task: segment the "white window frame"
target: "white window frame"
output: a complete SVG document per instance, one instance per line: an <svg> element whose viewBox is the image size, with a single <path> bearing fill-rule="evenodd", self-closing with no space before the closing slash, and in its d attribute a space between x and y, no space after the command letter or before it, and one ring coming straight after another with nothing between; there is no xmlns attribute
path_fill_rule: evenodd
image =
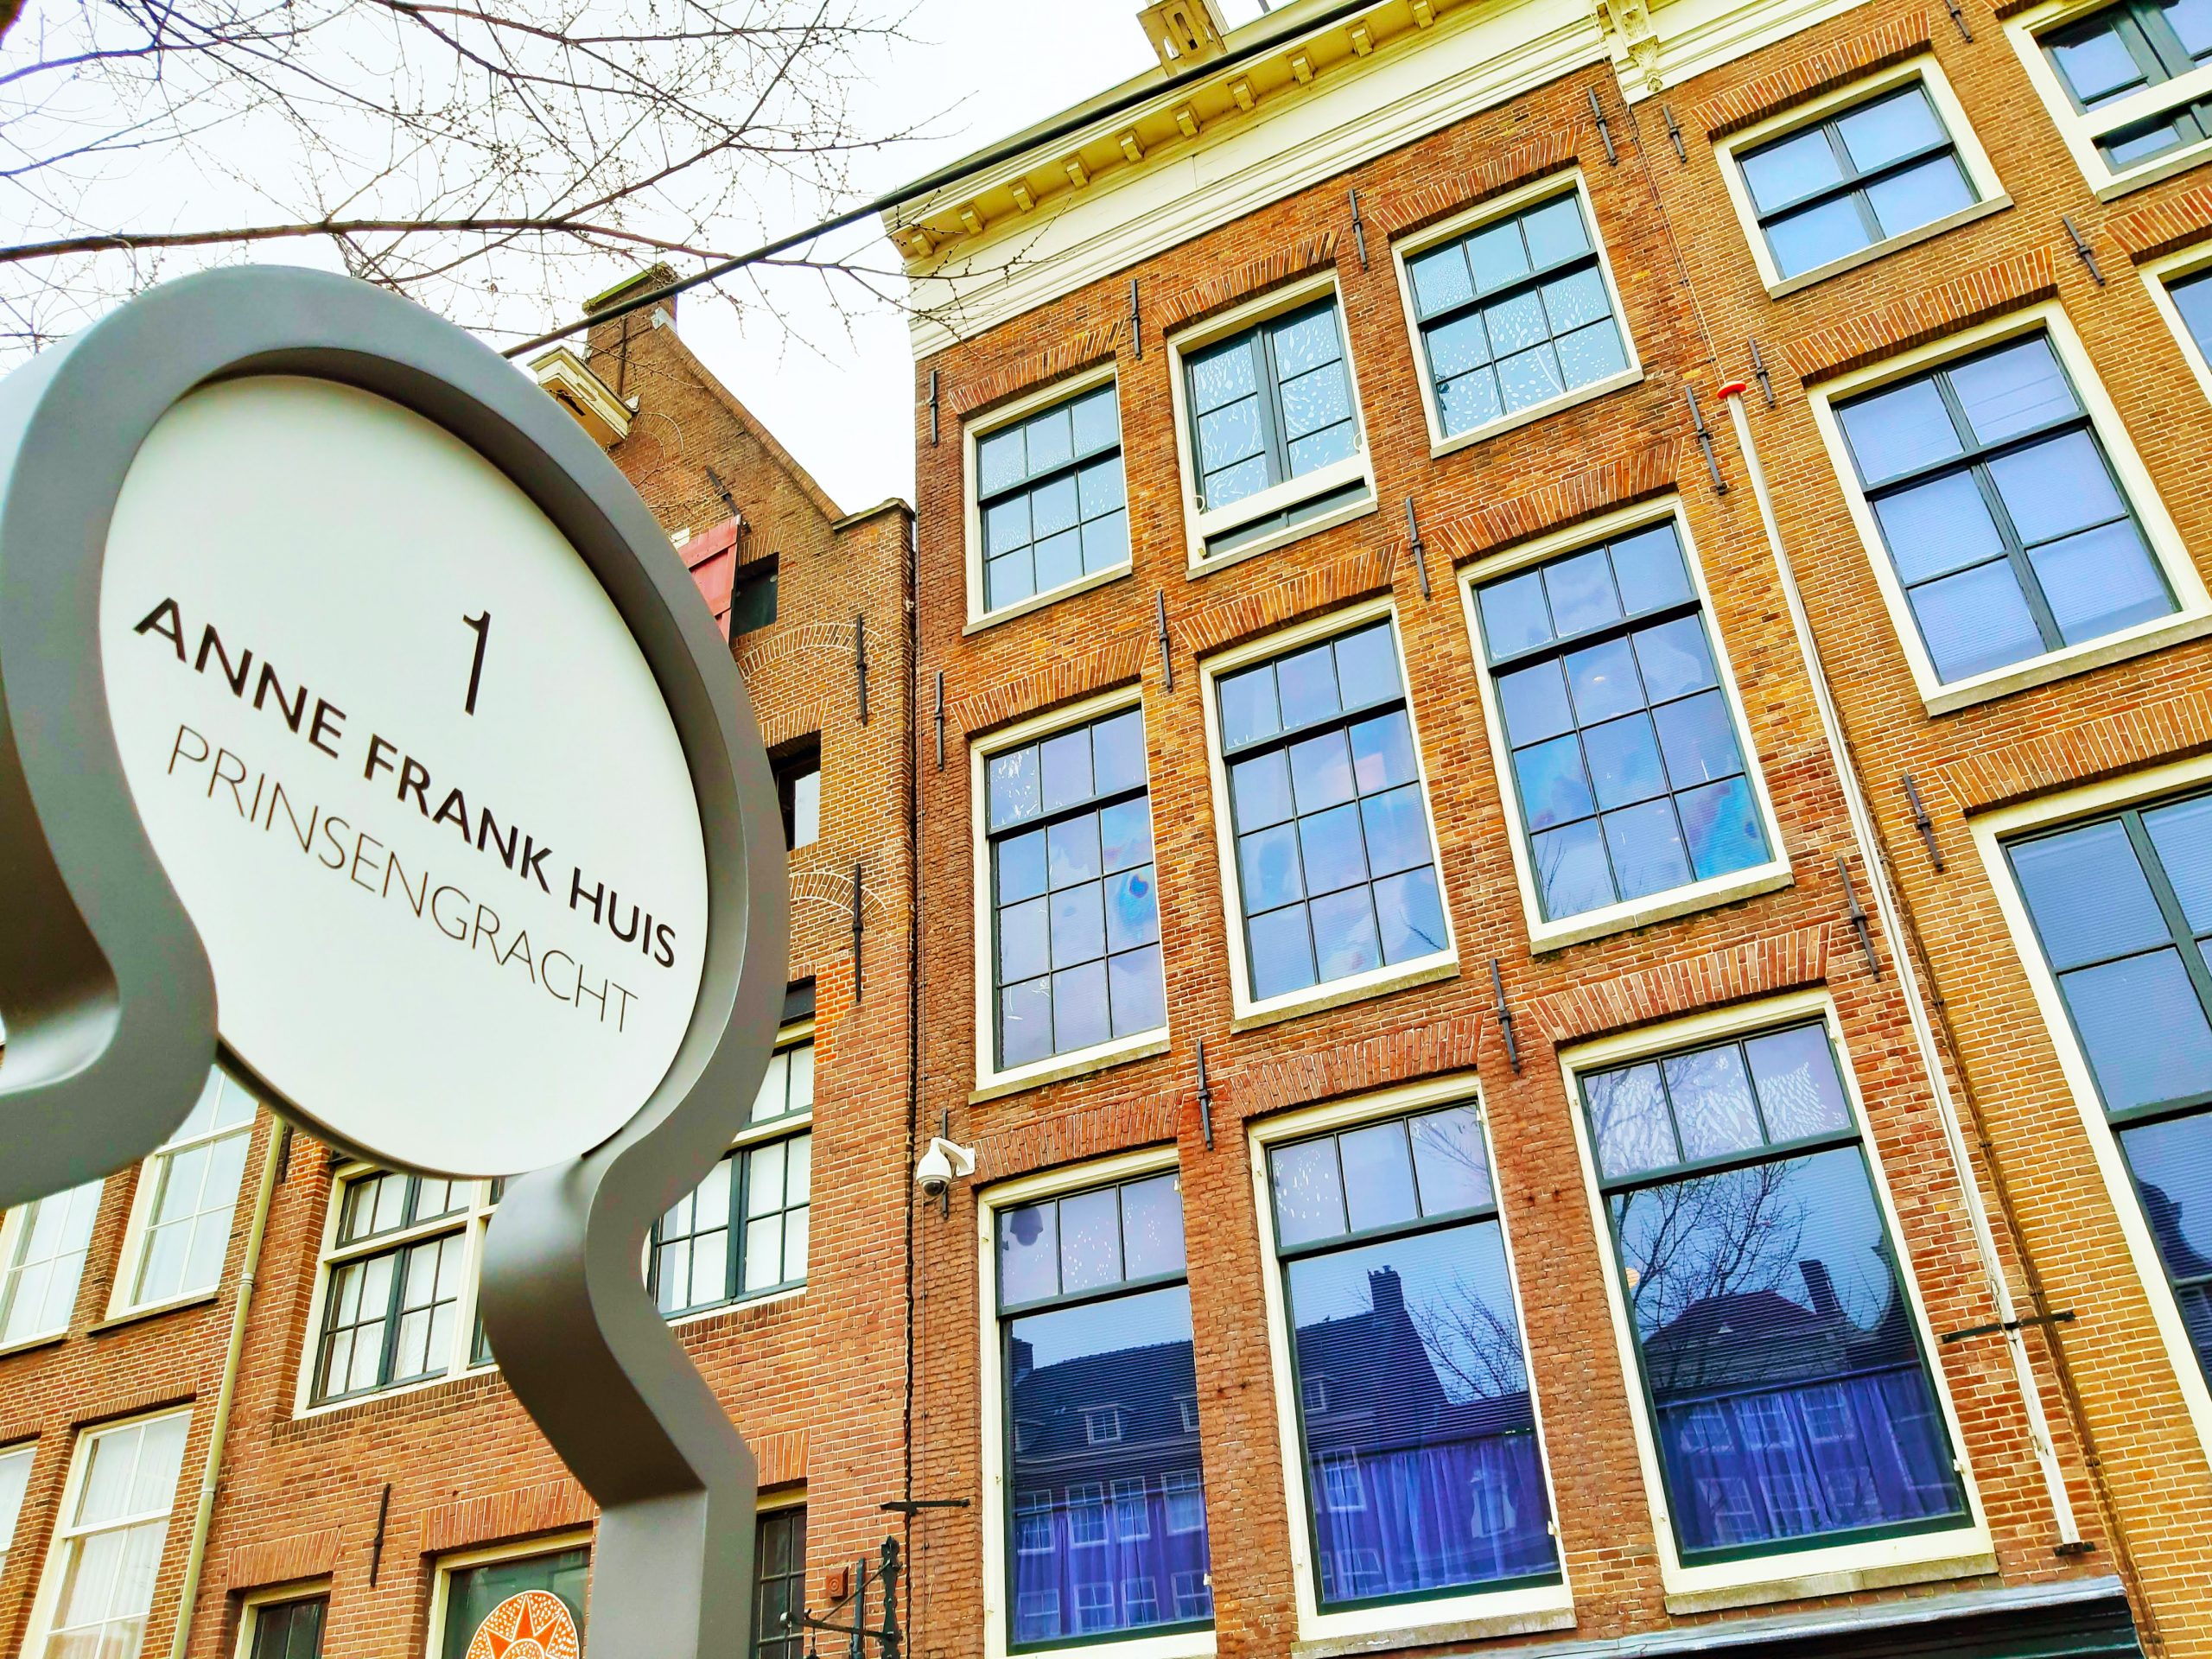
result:
<svg viewBox="0 0 2212 1659"><path fill-rule="evenodd" d="M467 1209L340 1247L337 1242L346 1191L354 1179L392 1172L356 1160L336 1171L330 1185L295 1392L294 1417L321 1416L454 1383L470 1376L497 1370L496 1360L475 1363L472 1355L486 1237L494 1209L488 1179L461 1182L471 1192ZM455 1304L454 1363L442 1374L322 1403L314 1402L314 1376L320 1350L324 1314L335 1268L344 1263L457 1231L465 1238L461 1293Z"/></svg>
<svg viewBox="0 0 2212 1659"><path fill-rule="evenodd" d="M213 1286L141 1302L136 1299L136 1286L143 1268L155 1205L161 1193L168 1161L178 1154L238 1137L249 1142L237 1190L232 1193L230 1235L235 1235L237 1210L251 1164L251 1142L260 1128L261 1114L257 1099L245 1084L218 1067L210 1075L253 1103L254 1113L245 1124L202 1135L188 1141L166 1144L143 1160L139 1166L125 1232L104 1319L107 1321L144 1316L216 1300L222 1292L222 1267L227 1266L228 1243Z"/></svg>
<svg viewBox="0 0 2212 1659"><path fill-rule="evenodd" d="M1993 1544L1940 1345L1936 1342L1915 1270L1912 1236L1903 1228L1834 1001L1825 988L1816 988L1707 1012L1561 1048L1558 1058L1594 1232L1605 1261L1602 1278L1650 1515L1668 1611L1677 1615L1987 1574L1998 1570ZM1581 1079L1587 1073L1814 1018L1821 1020L1834 1052L1851 1116L1884 1223L1896 1245L1897 1270L1967 1497L1968 1519L1964 1526L1893 1538L1792 1550L1685 1567L1676 1545L1631 1316L1622 1293L1611 1227L1582 1103Z"/></svg>
<svg viewBox="0 0 2212 1659"><path fill-rule="evenodd" d="M34 1439L0 1446L0 1468L4 1468L20 1461L26 1488L13 1508L0 1508L0 1573L4 1573L7 1562L15 1548L22 1508L28 1498L29 1477L35 1472L39 1440Z"/></svg>
<svg viewBox="0 0 2212 1659"><path fill-rule="evenodd" d="M1326 613L1200 659L1199 671L1232 993L1232 1031L1243 1030L1457 976L1459 971L1456 929L1438 834L1433 786L1427 772L1413 683L1395 600L1388 594ZM1430 955L1260 1000L1253 999L1228 774L1220 727L1217 682L1237 670L1344 633L1384 618L1389 620L1446 938L1445 948Z"/></svg>
<svg viewBox="0 0 2212 1659"><path fill-rule="evenodd" d="M1008 1535L1007 1469L1002 1426L1007 1420L1007 1389L1001 1351L996 1242L997 1217L1003 1211L1047 1198L1117 1185L1141 1177L1179 1170L1179 1148L1169 1143L1005 1181L981 1190L977 1204L979 1382L983 1563L982 1599L985 1659L1006 1659L1015 1610L1007 1605L1012 1541ZM1153 1637L1136 1636L1105 1643L1084 1638L1044 1652L1110 1650L1116 1659L1210 1659L1217 1651L1216 1630L1210 1629Z"/></svg>
<svg viewBox="0 0 2212 1659"><path fill-rule="evenodd" d="M2212 159L2212 139L2202 140L2115 172L2097 149L2098 137L2212 92L2212 65L2144 88L2104 110L2086 113L2075 111L2072 99L2039 42L2042 35L2102 8L2109 0L2050 0L2004 21L2002 28L2022 60L2029 79L2096 198L2107 201Z"/></svg>
<svg viewBox="0 0 2212 1659"><path fill-rule="evenodd" d="M1325 1613L1320 1610L1320 1565L1315 1555L1287 1310L1278 1248L1268 1160L1271 1149L1286 1142L1442 1107L1471 1104L1478 1111L1494 1185L1500 1184L1490 1122L1478 1081L1471 1073L1433 1077L1260 1121L1249 1128L1249 1143L1263 1271L1261 1274L1294 1594L1297 1641L1360 1640L1360 1648L1411 1645L1572 1629L1576 1624L1568 1562L1562 1548L1558 1584L1463 1592ZM1559 1510L1534 1351L1523 1354L1545 1490L1556 1531ZM1528 1350L1525 1308L1506 1205L1501 1194L1497 1210L1516 1327Z"/></svg>
<svg viewBox="0 0 2212 1659"><path fill-rule="evenodd" d="M2212 596L2062 304L2053 300L2011 313L1815 386L1808 397L1845 500L1926 711L1931 717L2009 695L2212 632ZM2047 335L2124 490L2154 560L2177 601L2178 610L2105 636L1947 683L1937 674L1865 493L1834 407L1839 404L2005 341L2040 332Z"/></svg>
<svg viewBox="0 0 2212 1659"><path fill-rule="evenodd" d="M1721 177L1738 216L1762 282L1770 297L1779 298L2005 209L2012 204L1952 86L1932 52L1851 82L1733 134L1714 146ZM1783 277L1777 266L1741 165L1744 153L1815 125L1846 111L1915 83L1924 88L1979 200L1970 206L1790 277Z"/></svg>
<svg viewBox="0 0 2212 1659"><path fill-rule="evenodd" d="M329 1635L328 1605L332 1592L332 1580L327 1574L308 1579L254 1589L243 1597L234 1659L251 1659L262 1616L267 1611L299 1602L322 1599L326 1604L324 1637Z"/></svg>
<svg viewBox="0 0 2212 1659"><path fill-rule="evenodd" d="M1131 558L992 611L988 608L983 529L980 505L980 446L983 440L1043 411L1109 385L1116 388L1117 434L1121 445L1116 464L1122 466L1125 499L1128 495L1128 450L1116 365L1110 361L1050 383L963 423L963 512L968 613L963 635L978 632L1129 575L1134 569L1134 503L1124 509L1130 526Z"/></svg>
<svg viewBox="0 0 2212 1659"><path fill-rule="evenodd" d="M2172 284L2203 272L2212 263L2212 238L2145 263L2139 272L2158 311L2173 334L2183 357L2208 400L2212 400L2212 365L2195 340L2171 292Z"/></svg>
<svg viewBox="0 0 2212 1659"><path fill-rule="evenodd" d="M1166 341L1189 574L1195 578L1379 511L1373 462L1360 392L1349 311L1334 268L1258 296L1170 338ZM1190 353L1325 297L1334 302L1357 447L1352 456L1269 487L1236 503L1210 511L1201 509L1195 435L1190 419L1185 359ZM1366 496L1211 558L1205 552L1207 538L1356 482L1364 482Z"/></svg>
<svg viewBox="0 0 2212 1659"><path fill-rule="evenodd" d="M77 1431L65 1484L50 1532L20 1651L23 1659L43 1659L49 1643L70 1551L79 1536L87 1535L72 1528L70 1521L82 1494L94 1444L107 1434L169 1419L186 1419L186 1437L177 1485L162 1517L168 1530L156 1567L141 1659L148 1659L154 1649L152 1608L161 1605L162 1567L180 1540L174 1529L181 1495L192 1474L192 1408L188 1406L86 1426ZM98 1530L108 1531L143 1523L156 1518L149 1511L131 1521L108 1523Z"/></svg>
<svg viewBox="0 0 2212 1659"><path fill-rule="evenodd" d="M1642 382L1644 373L1584 174L1578 168L1535 181L1395 240L1392 253L1433 460ZM1484 226L1572 194L1577 200L1622 342L1627 366L1608 377L1455 435L1446 435L1427 352L1408 262L1422 254Z"/></svg>
<svg viewBox="0 0 2212 1659"><path fill-rule="evenodd" d="M580 1548L594 1548L595 1534L588 1529L454 1553L438 1557L435 1565L423 1659L441 1659L450 1608L452 1577L458 1572L494 1563L558 1554ZM593 1569L598 1566L594 1552Z"/></svg>
<svg viewBox="0 0 2212 1659"><path fill-rule="evenodd" d="M1168 1024L1001 1070L998 1065L993 913L993 877L988 824L988 764L995 756L1129 709L1142 709L1141 685L1133 683L1016 723L969 744L974 905L976 1084L970 1103L1096 1071L1110 1065L1166 1052L1171 1039ZM1147 810L1155 804L1147 721L1146 732ZM1154 895L1159 893L1157 824L1154 821ZM1166 917L1162 914L1162 967L1165 971Z"/></svg>
<svg viewBox="0 0 2212 1659"><path fill-rule="evenodd" d="M38 1199L31 1200L0 1214L0 1295L3 1295L9 1274L15 1262L31 1211L37 1205L65 1198L79 1189L73 1188ZM75 1306L83 1295L85 1268L89 1266L90 1240L85 1262L80 1264L77 1287L71 1296L69 1307L60 1325L35 1332L0 1348L0 1356L18 1352L65 1340L74 1319ZM80 1185L95 1186L93 1240L98 1237L98 1210L106 1197L105 1179Z"/></svg>
<svg viewBox="0 0 2212 1659"><path fill-rule="evenodd" d="M1459 583L1495 771L1503 803L1512 858L1531 950L1540 954L1789 887L1794 878L1779 821L1765 778L1755 735L1739 691L1713 596L1681 497L1672 495L1620 510L1523 543L1462 569ZM1678 537L1735 732L1742 744L1747 776L1771 855L1762 863L1562 918L1545 919L1535 883L1530 839L1518 794L1510 742L1481 626L1476 589L1500 576L1662 523L1671 524Z"/></svg>
<svg viewBox="0 0 2212 1659"><path fill-rule="evenodd" d="M1967 822L2069 1092L2198 1441L2212 1454L2212 1396L2136 1188L2088 1065L2005 853L2005 843L2029 833L2076 820L2087 820L2212 783L2212 756L2199 756L1971 817Z"/></svg>

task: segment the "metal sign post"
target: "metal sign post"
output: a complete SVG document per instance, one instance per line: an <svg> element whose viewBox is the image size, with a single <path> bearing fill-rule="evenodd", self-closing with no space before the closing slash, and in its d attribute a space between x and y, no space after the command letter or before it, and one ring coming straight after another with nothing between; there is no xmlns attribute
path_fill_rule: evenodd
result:
<svg viewBox="0 0 2212 1659"><path fill-rule="evenodd" d="M567 414L485 346L410 303L345 277L265 267L200 275L154 290L0 382L0 1001L10 1050L0 1078L0 1208L104 1175L150 1154L188 1111L219 1052L289 1120L350 1154L434 1175L514 1175L488 1234L481 1305L505 1380L602 1510L589 1623L594 1647L632 1659L746 1652L756 1478L750 1452L646 1294L639 1265L652 1221L709 1173L741 1124L770 1058L788 955L784 862L774 787L746 693L688 577L636 493Z"/></svg>

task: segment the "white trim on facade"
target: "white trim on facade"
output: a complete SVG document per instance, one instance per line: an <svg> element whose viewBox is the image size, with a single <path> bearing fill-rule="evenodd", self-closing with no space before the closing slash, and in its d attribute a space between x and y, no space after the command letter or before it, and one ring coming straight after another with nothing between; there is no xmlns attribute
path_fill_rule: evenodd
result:
<svg viewBox="0 0 2212 1659"><path fill-rule="evenodd" d="M594 1546L594 1533L587 1528L518 1541L457 1551L437 1557L434 1565L424 1659L441 1659L447 1619L450 1611L451 1577L457 1572L493 1563L558 1554L580 1548L588 1549Z"/></svg>
<svg viewBox="0 0 2212 1659"><path fill-rule="evenodd" d="M2113 169L2097 148L2097 139L2134 123L2212 93L2212 65L2148 86L2104 109L2091 112L2079 111L2039 41L2049 30L2101 9L2109 0L2050 0L2004 21L2002 25L2048 115L2098 200L2108 201L2212 159L2212 139L2201 140L2128 168Z"/></svg>
<svg viewBox="0 0 2212 1659"><path fill-rule="evenodd" d="M185 1456L190 1448L192 1407L188 1405L89 1426L78 1431L72 1447L70 1465L44 1556L21 1649L24 1659L47 1655L72 1552L81 1537L160 1522L164 1529L163 1542L148 1591L148 1627L141 1637L139 1653L145 1653L144 1634L150 1632L150 1609L159 1599L160 1568L175 1541L167 1530L174 1524L184 1485ZM159 1511L144 1511L88 1528L74 1522L95 1446L107 1436L172 1420L182 1420L184 1440L179 1449L179 1478L166 1506Z"/></svg>
<svg viewBox="0 0 2212 1659"><path fill-rule="evenodd" d="M2209 362L2183 318L2171 291L2173 283L2198 274L2212 264L2212 240L2206 240L2145 263L2139 273L2160 315L2172 332L2182 355L2208 399L2212 399L2212 362Z"/></svg>

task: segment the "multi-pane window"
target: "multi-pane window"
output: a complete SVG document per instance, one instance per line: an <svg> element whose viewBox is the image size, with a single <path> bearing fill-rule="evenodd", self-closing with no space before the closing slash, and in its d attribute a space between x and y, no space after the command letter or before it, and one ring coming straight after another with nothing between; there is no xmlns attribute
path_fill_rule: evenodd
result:
<svg viewBox="0 0 2212 1659"><path fill-rule="evenodd" d="M182 1464L190 1414L178 1413L87 1433L79 1442L77 1476L48 1570L59 1575L41 1659L68 1659L96 1655L100 1659L139 1659Z"/></svg>
<svg viewBox="0 0 2212 1659"><path fill-rule="evenodd" d="M2077 111L2088 115L2212 63L2212 0L2125 0L2042 35L2039 42ZM2196 97L2096 137L2097 148L2110 167L2120 170L2212 136L2212 97Z"/></svg>
<svg viewBox="0 0 2212 1659"><path fill-rule="evenodd" d="M1497 690L1538 901L1546 919L1560 919L1758 865L1771 853L1734 716L1720 683L1706 621L1674 524L1667 522L1483 585L1476 594L1488 664Z"/></svg>
<svg viewBox="0 0 2212 1659"><path fill-rule="evenodd" d="M483 1183L378 1172L353 1179L341 1186L310 1386L311 1402L321 1405L445 1375L474 1361L474 1325L463 1320L464 1303L474 1304L472 1217L484 1202ZM468 1353L456 1353L463 1332L470 1332Z"/></svg>
<svg viewBox="0 0 2212 1659"><path fill-rule="evenodd" d="M1738 153L1737 159L1779 276L1790 278L1902 235L1974 204L1979 195L1924 86L1917 82L1857 105L1810 127Z"/></svg>
<svg viewBox="0 0 2212 1659"><path fill-rule="evenodd" d="M591 1554L587 1547L454 1569L448 1573L445 1619L439 1650L442 1659L466 1659L477 1635L489 1631L488 1650L505 1654L512 1646L523 1652L575 1649L583 1633Z"/></svg>
<svg viewBox="0 0 2212 1659"><path fill-rule="evenodd" d="M219 1280L257 1106L247 1090L218 1070L211 1072L203 1093L181 1126L145 1165L140 1179L151 1185L127 1305L145 1306L214 1289Z"/></svg>
<svg viewBox="0 0 2212 1659"><path fill-rule="evenodd" d="M0 1236L7 1243L7 1255L0 1263L0 1348L67 1331L73 1312L104 1185L96 1179L77 1188L32 1202L9 1217Z"/></svg>
<svg viewBox="0 0 2212 1659"><path fill-rule="evenodd" d="M2200 354L2208 363L2212 363L2212 269L2193 273L2167 283L2167 291Z"/></svg>
<svg viewBox="0 0 2212 1659"><path fill-rule="evenodd" d="M1861 484L1939 679L1954 682L2114 632L2177 609L2175 600L2091 420L2046 334L2037 333L1836 406Z"/></svg>
<svg viewBox="0 0 2212 1659"><path fill-rule="evenodd" d="M999 1068L1010 1068L1155 1029L1166 1022L1141 710L1131 709L988 757L986 775L995 1035Z"/></svg>
<svg viewBox="0 0 2212 1659"><path fill-rule="evenodd" d="M257 1606L253 1614L253 1636L248 1659L321 1659L327 1606L327 1595L270 1604Z"/></svg>
<svg viewBox="0 0 2212 1659"><path fill-rule="evenodd" d="M34 1446L22 1446L0 1450L0 1573L4 1573L26 1491L35 1453Z"/></svg>
<svg viewBox="0 0 2212 1659"><path fill-rule="evenodd" d="M765 1135L757 1132L810 1122L814 1096L814 1046L810 1040L781 1048L771 1059L740 1145L722 1159L701 1185L664 1214L653 1230L648 1282L664 1314L673 1317L800 1285L805 1281L810 1206L810 1130Z"/></svg>
<svg viewBox="0 0 2212 1659"><path fill-rule="evenodd" d="M1444 1593L1557 1577L1558 1561L1523 1348L1478 1110L1459 1105L1278 1145L1267 1154L1275 1228L1301 1400L1300 1428L1323 1611L1365 1599Z"/></svg>
<svg viewBox="0 0 2212 1659"><path fill-rule="evenodd" d="M1348 461L1359 452L1360 437L1338 303L1332 296L1185 353L1184 365L1200 511L1208 514L1237 505L1266 491ZM1319 484L1319 493L1207 537L1206 553L1225 552L1363 497L1369 488L1363 480Z"/></svg>
<svg viewBox="0 0 2212 1659"><path fill-rule="evenodd" d="M1220 738L1228 772L1237 874L1253 997L1258 1001L1440 953L1449 944L1394 628L1387 619L1219 677L1217 683Z"/></svg>
<svg viewBox="0 0 2212 1659"><path fill-rule="evenodd" d="M760 1516L756 1548L756 1592L752 1652L754 1659L801 1659L805 1634L798 1622L805 1610L805 1560L806 1510L802 1505L768 1510Z"/></svg>
<svg viewBox="0 0 2212 1659"><path fill-rule="evenodd" d="M1001 1211L997 1216L997 1289L1010 1505L1007 1518L1015 1649L1049 1646L1076 1637L1199 1624L1211 1618L1208 1544L1198 1434L1179 1407L1196 1389L1179 1177L1167 1173ZM1101 1440L1091 1430L1109 1409L1120 1432Z"/></svg>
<svg viewBox="0 0 2212 1659"><path fill-rule="evenodd" d="M1586 1075L1581 1087L1679 1548L1684 1561L1801 1548L1879 1532L1935 1529L1965 1522L1967 1501L1897 1262L1825 1027L1815 1021Z"/></svg>
<svg viewBox="0 0 2212 1659"><path fill-rule="evenodd" d="M977 502L983 533L984 611L992 612L1128 563L1130 556L1116 389L1109 384L981 436L976 442Z"/></svg>
<svg viewBox="0 0 2212 1659"><path fill-rule="evenodd" d="M2212 937L2212 796L2199 795L2013 842L2007 855L2129 1170L2198 1357L2212 1376L2212 971L2207 971L2206 944Z"/></svg>
<svg viewBox="0 0 2212 1659"><path fill-rule="evenodd" d="M1441 430L1446 437L1471 431L1620 372L1628 366L1623 334L1579 194L1572 191L1407 260Z"/></svg>

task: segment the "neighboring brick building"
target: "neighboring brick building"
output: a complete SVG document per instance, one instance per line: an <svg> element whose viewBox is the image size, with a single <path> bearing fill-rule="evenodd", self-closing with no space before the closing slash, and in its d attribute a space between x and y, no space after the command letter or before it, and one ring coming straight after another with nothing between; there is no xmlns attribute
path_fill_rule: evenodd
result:
<svg viewBox="0 0 2212 1659"><path fill-rule="evenodd" d="M2212 1087L2194 809L2120 817L2212 777L2205 633L2211 325L2212 196L2185 169L2212 154L2194 13L2088 3L1716 7L1296 0L1235 31L1194 0L1146 9L1163 66L980 156L890 223L917 284L919 669L945 734L921 745L922 1116L978 1149L977 1174L921 1232L918 1490L976 1507L919 1520L918 1641L934 1653L993 1656L1118 1637L1133 1659L1483 1648L1520 1652L2212 1653L2212 1178L2197 1108Z"/></svg>
<svg viewBox="0 0 2212 1659"><path fill-rule="evenodd" d="M477 1258L494 1197L488 1184L419 1182L349 1167L302 1135L271 1151L272 1120L230 1084L161 1160L192 1200L150 1252L143 1216L163 1184L152 1167L10 1216L0 1259L0 1652L170 1652L257 1192L267 1173L270 1202L188 1649L193 1655L457 1656L494 1604L535 1588L582 1608L594 1510L506 1392L474 1325ZM763 1594L770 1605L823 1603L825 1580L897 1529L880 1506L904 1496L905 1208L909 1180L908 819L910 514L900 502L846 516L681 343L666 308L541 362L540 379L600 436L663 519L725 627L774 756L791 838L791 982L783 1049L739 1150L658 1241L654 1287L759 1457L763 1490ZM99 1456L135 1460L142 1474L129 1502L90 1494L84 1465ZM518 1630L557 1654L561 1615L542 1602ZM112 1562L119 1535L136 1551L113 1586L75 1589ZM111 1645L75 1647L51 1632L98 1624ZM855 626L867 630L865 704L855 665ZM795 1659L799 1641L777 1630L767 1651Z"/></svg>

